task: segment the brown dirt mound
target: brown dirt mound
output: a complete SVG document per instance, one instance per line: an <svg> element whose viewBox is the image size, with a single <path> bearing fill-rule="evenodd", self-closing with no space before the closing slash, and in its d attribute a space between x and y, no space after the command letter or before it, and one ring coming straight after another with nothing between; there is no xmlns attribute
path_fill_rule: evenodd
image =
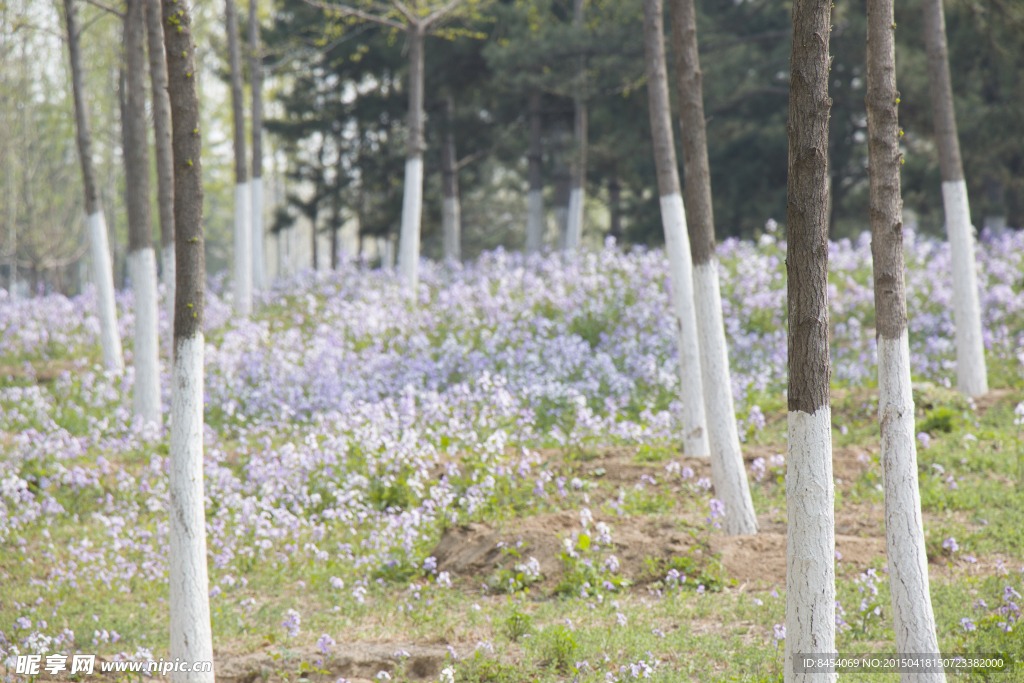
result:
<svg viewBox="0 0 1024 683"><path fill-rule="evenodd" d="M393 675L399 664L399 658L394 654L401 650L409 653L409 657L404 659L404 673L410 680L436 680L442 670L448 651L443 645L418 645L413 643L393 642L382 643L360 642L340 644L335 648L336 652L326 663L318 667L328 672L324 680L334 680L343 677L354 683L375 681L376 676L381 670ZM295 675L300 663L304 662L312 664L325 658L314 648L298 648L292 651L287 660L273 658L268 650L245 654L217 653L214 658L217 683L254 683L265 680L278 680Z"/></svg>
<svg viewBox="0 0 1024 683"><path fill-rule="evenodd" d="M544 579L535 587L544 592L553 588L564 574L560 554L563 549L562 539L581 529L578 513L564 511L512 521L497 529L485 524L474 524L448 529L432 553L437 558L439 569L467 579L486 580L502 568L510 568L532 556L538 560ZM636 581L644 575L648 558L669 558L683 555L694 549L694 554L703 552L694 536L677 528L668 518L634 516L618 518L596 513L594 520L607 522L612 529L613 547L610 551L619 558L621 575ZM786 571L786 542L784 525L776 524L756 535L728 537L720 533L710 534L709 541L711 553L718 554L728 576L742 583L784 586ZM837 547L844 563L863 567L886 555L884 539L837 535ZM521 560L509 555L498 544L514 547L522 541Z"/></svg>

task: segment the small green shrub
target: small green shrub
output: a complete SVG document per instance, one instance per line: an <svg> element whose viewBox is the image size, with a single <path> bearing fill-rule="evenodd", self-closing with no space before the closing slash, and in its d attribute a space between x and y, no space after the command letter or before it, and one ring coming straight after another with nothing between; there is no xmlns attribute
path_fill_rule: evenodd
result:
<svg viewBox="0 0 1024 683"><path fill-rule="evenodd" d="M507 636L512 642L516 642L524 636L532 632L533 628L533 621L531 616L521 611L520 606L516 603L512 603L512 610L510 614L504 621L504 631Z"/></svg>
<svg viewBox="0 0 1024 683"><path fill-rule="evenodd" d="M579 645L572 630L563 625L557 625L547 628L543 633L543 639L541 649L546 660L553 666L561 670L567 669L573 664Z"/></svg>

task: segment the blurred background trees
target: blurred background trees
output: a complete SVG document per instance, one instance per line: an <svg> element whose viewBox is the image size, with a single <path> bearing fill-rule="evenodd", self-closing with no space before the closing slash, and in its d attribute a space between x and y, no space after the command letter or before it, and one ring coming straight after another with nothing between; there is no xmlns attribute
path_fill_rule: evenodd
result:
<svg viewBox="0 0 1024 683"><path fill-rule="evenodd" d="M568 178L576 148L573 138L573 98L586 100L589 123L583 244L593 249L613 230L622 242L656 245L662 240L645 91L639 0L587 0L584 25L573 25L573 0L491 0L426 40L425 140L422 254L442 258L442 144L451 129L457 156L463 258L499 246L525 248L531 91L540 93L546 247L557 249L568 202ZM386 262L388 240L396 240L400 221L408 99L406 90L407 50L405 35L385 27L331 17L301 0L275 0L259 7L265 74L267 268L270 275L310 267L331 268L340 248ZM14 249L23 292L39 285L72 293L89 279L79 211L81 190L75 171L70 89L56 3L13 0L0 6L0 158L5 162L0 177L0 280L8 282ZM696 0L717 239L758 237L768 219L785 220L790 5L776 0ZM957 117L974 226L996 229L1024 227L1024 4L1004 0L945 0L947 27ZM868 189L865 96L865 0L836 0L833 14L830 153L831 238L855 237L867 228ZM944 235L938 159L933 139L920 1L910 0L896 7L897 64L905 162L901 177L908 220L926 234ZM118 97L123 60L120 21L93 5L81 5L97 168L114 253L115 283L123 287L127 242ZM232 259L232 165L227 53L218 6L197 7L201 99L205 124L205 213L209 272L225 271Z"/></svg>

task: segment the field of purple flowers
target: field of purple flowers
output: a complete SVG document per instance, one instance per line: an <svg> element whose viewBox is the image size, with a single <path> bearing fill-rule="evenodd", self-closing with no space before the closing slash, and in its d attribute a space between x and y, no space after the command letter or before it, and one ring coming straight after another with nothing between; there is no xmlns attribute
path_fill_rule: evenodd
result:
<svg viewBox="0 0 1024 683"><path fill-rule="evenodd" d="M670 453L681 443L676 390L678 379L663 252L638 249L625 254L612 246L573 258L492 252L463 267L424 264L417 306L403 297L395 274L347 259L334 273L304 273L262 293L251 319L235 318L224 278L213 278L208 295L206 365L206 499L215 644L218 651L285 643L296 650L316 644L324 676L342 633L395 641L458 626L445 610L480 610L479 585L431 567L431 553L445 528L565 509L587 510L597 489L550 464L554 448L577 458L613 445ZM0 535L0 665L20 652L99 651L110 657L155 658L166 651L167 429L132 423L132 370L117 378L99 369L99 330L91 294L14 301L0 294ZM786 384L785 249L770 224L758 244L727 240L720 248L724 305L740 431L751 443L778 444L765 425L783 409ZM868 236L830 246L833 380L837 390L868 391L876 384L870 246ZM910 234L907 239L909 325L914 379L942 388L956 383L948 247ZM1024 381L1024 233L1010 233L979 245L979 272L990 377L993 386L1018 392ZM626 642L598 665L567 615L549 613L570 625L525 642L552 680L623 680L657 668L648 645ZM601 579L584 594L624 600L611 609L610 625L643 624L644 638L665 639L622 583ZM134 330L131 291L119 295L121 334L129 351ZM785 500L771 477L754 493L759 514ZM483 606L507 624L519 609L499 602ZM691 485L692 509L707 509L711 493ZM659 465L659 476L680 478L688 468ZM600 558L608 575L616 573L607 542ZM953 494L940 481L925 505ZM406 628L398 633L385 627L400 615ZM468 649L495 652L486 637ZM469 614L473 634L486 623ZM861 416L868 434L874 416ZM170 398L165 366L164 403ZM764 477L764 459L752 473Z"/></svg>

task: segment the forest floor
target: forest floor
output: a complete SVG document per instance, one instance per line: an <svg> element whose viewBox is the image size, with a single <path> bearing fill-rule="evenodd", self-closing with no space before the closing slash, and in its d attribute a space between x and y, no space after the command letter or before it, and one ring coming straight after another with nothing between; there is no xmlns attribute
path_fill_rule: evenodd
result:
<svg viewBox="0 0 1024 683"><path fill-rule="evenodd" d="M783 644L776 636L785 619L786 509L784 486L785 414L776 410L754 442L744 448L760 529L757 535L727 537L709 522L704 478L711 478L708 460L683 457L668 448L624 447L543 450L544 468L565 479L565 502L561 510L536 513L529 502L487 521L447 527L432 552L437 567L423 577L381 577L368 585L365 600L339 608L300 581L248 589L261 608L239 629L217 628L232 617L214 607L217 678L226 682L317 681L437 680L451 666L457 681L494 682L658 679L705 681L780 681ZM1018 652L1024 627L1006 632L1007 618L1021 601L1008 591L1024 591L1024 498L1021 494L1021 445L1012 410L1021 395L998 390L971 405L951 392L922 384L916 393L919 429L931 437L918 454L932 596L943 653ZM840 653L895 651L885 567L886 550L877 428L872 412L877 400L868 390L833 395L838 644ZM270 605L291 606L302 615L301 631L286 637ZM843 678L895 682L896 675L847 675ZM535 580L521 570L530 557L540 564ZM592 585L614 576L614 582L594 598ZM600 525L605 523L612 542L599 543ZM435 581L442 571L454 584L447 589ZM10 557L0 563L8 573L19 571ZM673 568L686 578L679 583L666 579ZM618 561L614 573L604 569L612 555ZM159 640L159 621L145 627ZM1020 671L993 680L1020 680ZM114 622L129 617L113 607ZM321 630L331 641L312 642Z"/></svg>

